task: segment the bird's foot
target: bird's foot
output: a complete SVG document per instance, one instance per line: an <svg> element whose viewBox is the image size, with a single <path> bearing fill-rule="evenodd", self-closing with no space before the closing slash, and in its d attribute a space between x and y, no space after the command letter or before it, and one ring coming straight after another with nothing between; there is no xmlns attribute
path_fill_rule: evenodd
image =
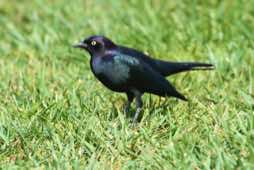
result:
<svg viewBox="0 0 254 170"><path fill-rule="evenodd" d="M124 108L124 113L127 114L130 110L130 104L128 102L127 104Z"/></svg>
<svg viewBox="0 0 254 170"><path fill-rule="evenodd" d="M141 111L141 108L137 108L137 109L134 115L132 122L132 126L136 126L139 115Z"/></svg>

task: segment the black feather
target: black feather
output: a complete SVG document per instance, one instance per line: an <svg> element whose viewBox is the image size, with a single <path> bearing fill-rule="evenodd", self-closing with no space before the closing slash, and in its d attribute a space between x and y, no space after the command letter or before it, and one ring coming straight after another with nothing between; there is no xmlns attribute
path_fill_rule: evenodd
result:
<svg viewBox="0 0 254 170"><path fill-rule="evenodd" d="M214 66L211 64L195 62L174 62L164 61L156 59L154 59L139 51L126 47L122 46L118 46L118 50L122 53L138 59L142 60L147 63L154 69L160 73L164 76L167 76L181 72L187 71L198 70L210 70L214 69Z"/></svg>
<svg viewBox="0 0 254 170"><path fill-rule="evenodd" d="M187 71L202 70L210 70L214 69L214 66L211 64L204 63L192 62L172 62L157 60L156 62L156 66L160 73L164 76L170 76L170 75L178 73Z"/></svg>

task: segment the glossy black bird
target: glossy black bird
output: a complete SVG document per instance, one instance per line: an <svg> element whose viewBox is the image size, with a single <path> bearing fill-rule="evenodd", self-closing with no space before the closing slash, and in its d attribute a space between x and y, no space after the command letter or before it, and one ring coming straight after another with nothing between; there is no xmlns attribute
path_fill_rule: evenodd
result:
<svg viewBox="0 0 254 170"><path fill-rule="evenodd" d="M116 44L109 39L103 36L92 36L85 39L73 47L84 49L91 55L90 65L93 73L105 86L114 91L119 92L123 92L127 94L128 101L125 110L127 113L134 98L136 99L136 111L133 120L134 123L137 119L143 105L141 97L145 92L165 97L170 96L184 100L188 100L169 83L165 77L180 72L194 70L208 70L213 69L213 65L211 64L192 62L169 62L151 58L145 54L137 50L122 46Z"/></svg>

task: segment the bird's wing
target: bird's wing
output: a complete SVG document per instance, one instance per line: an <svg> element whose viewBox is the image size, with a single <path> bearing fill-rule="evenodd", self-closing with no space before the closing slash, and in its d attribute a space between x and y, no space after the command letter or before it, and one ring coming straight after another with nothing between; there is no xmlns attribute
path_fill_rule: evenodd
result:
<svg viewBox="0 0 254 170"><path fill-rule="evenodd" d="M193 62L172 62L164 61L157 59L152 58L145 54L137 50L122 46L119 47L119 48L121 52L127 55L129 55L148 64L155 70L159 73L164 76L167 76L181 72L195 70L209 70L214 69L214 66L212 64Z"/></svg>
<svg viewBox="0 0 254 170"><path fill-rule="evenodd" d="M162 75L155 70L148 64L147 63L137 59L137 58L122 54L118 54L114 56L114 60L115 64L119 64L124 65L128 67L128 77L126 80L126 86L132 87L137 89L143 92L147 92L155 94L161 96L172 96L185 100L187 99L175 89Z"/></svg>

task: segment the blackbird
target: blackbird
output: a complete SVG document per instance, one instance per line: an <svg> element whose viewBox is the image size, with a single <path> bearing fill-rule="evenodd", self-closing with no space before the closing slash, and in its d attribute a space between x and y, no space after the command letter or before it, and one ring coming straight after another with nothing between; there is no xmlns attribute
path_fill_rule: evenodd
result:
<svg viewBox="0 0 254 170"><path fill-rule="evenodd" d="M193 62L170 62L152 58L138 50L119 45L115 43L105 36L94 35L84 39L78 44L74 45L75 48L80 48L85 50L91 55L90 64L91 70L97 79L108 88L113 91L126 93L128 101L125 107L125 112L129 111L132 102L135 97L136 104L136 111L133 118L133 122L136 122L143 104L141 98L144 93L151 93L159 96L168 97L175 97L186 101L187 99L172 86L170 82L164 77L184 71L199 70L210 70L214 68L212 64Z"/></svg>

